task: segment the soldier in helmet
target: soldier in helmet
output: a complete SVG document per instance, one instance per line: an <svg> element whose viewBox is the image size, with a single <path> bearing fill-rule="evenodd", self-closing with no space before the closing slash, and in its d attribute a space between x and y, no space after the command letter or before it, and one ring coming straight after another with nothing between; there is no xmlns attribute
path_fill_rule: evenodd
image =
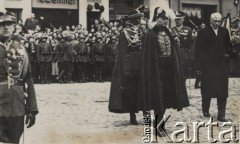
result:
<svg viewBox="0 0 240 144"><path fill-rule="evenodd" d="M59 41L59 43L57 44L55 52L57 54L55 54L57 58L56 58L58 63L59 75L57 78L57 79L59 83L63 83L63 79L60 79L61 77L63 78L63 76L60 76L64 74L64 63L63 59L64 53L65 39L62 37L58 37Z"/></svg>
<svg viewBox="0 0 240 144"><path fill-rule="evenodd" d="M184 20L185 16L185 13L180 11L177 11L175 12L176 18L175 17L176 26L171 29L171 32L174 37L180 41L180 56L184 72L185 79L186 78L190 76L190 56L193 40L192 36L192 32L191 28L188 27L183 25Z"/></svg>
<svg viewBox="0 0 240 144"><path fill-rule="evenodd" d="M112 36L109 42L106 47L107 55L108 68L108 72L107 72L109 77L111 77L111 73L112 74L115 63L117 51L117 40L116 36Z"/></svg>
<svg viewBox="0 0 240 144"><path fill-rule="evenodd" d="M94 74L92 73L94 73L93 68L93 62L91 57L92 45L91 39L87 39L89 40L85 41L85 43L90 51L89 59L86 65L87 65L86 68L86 73L85 78L86 76L86 80L87 82L90 78L91 80L91 78Z"/></svg>
<svg viewBox="0 0 240 144"><path fill-rule="evenodd" d="M37 54L37 58L40 63L41 69L41 81L42 85L43 83L47 83L49 84L50 80L49 82L50 71L52 59L52 46L48 43L47 42L48 39L47 36L43 36L40 40L39 44L37 46L37 50L38 50Z"/></svg>
<svg viewBox="0 0 240 144"><path fill-rule="evenodd" d="M34 37L30 36L28 39L28 45L27 50L29 57L29 59L31 66L33 77L34 82L37 82L38 81L37 68L37 45L36 45Z"/></svg>
<svg viewBox="0 0 240 144"><path fill-rule="evenodd" d="M63 59L64 63L64 67L65 81L67 83L72 83L72 76L73 70L74 54L74 48L71 42L74 40L74 35L71 33L70 33L65 37L64 52ZM58 79L62 79L61 77Z"/></svg>
<svg viewBox="0 0 240 144"><path fill-rule="evenodd" d="M33 126L35 122L35 116L38 112L36 98L32 76L31 71L30 64L26 50L19 42L12 40L12 35L14 30L15 20L14 13L6 12L7 13L0 12L0 142L7 143L19 143L19 141L24 129L24 118L25 114L27 115L26 120L27 128ZM24 94L23 87L26 83L27 85L26 91L28 95L26 99Z"/></svg>
<svg viewBox="0 0 240 144"><path fill-rule="evenodd" d="M74 49L76 53L76 55L75 59L77 63L77 70L80 84L81 82L85 83L86 81L86 76L85 78L86 72L86 67L88 60L89 62L90 47L86 44L85 43L85 37L82 35L80 35L79 39L79 43L74 46Z"/></svg>
<svg viewBox="0 0 240 144"><path fill-rule="evenodd" d="M95 72L95 76L96 82L103 82L102 77L102 75L103 67L106 61L105 58L106 60L106 55L105 46L102 42L102 36L100 35L98 35L95 42L93 43L92 48L92 57L95 67L94 65L95 69L94 67Z"/></svg>

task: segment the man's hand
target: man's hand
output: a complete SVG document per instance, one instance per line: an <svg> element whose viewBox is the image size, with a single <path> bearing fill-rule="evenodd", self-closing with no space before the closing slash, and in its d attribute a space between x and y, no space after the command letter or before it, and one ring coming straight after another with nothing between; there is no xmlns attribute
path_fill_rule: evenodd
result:
<svg viewBox="0 0 240 144"><path fill-rule="evenodd" d="M28 128L32 127L35 123L35 115L31 113L29 113L26 118L26 122L24 123L27 125L27 129Z"/></svg>

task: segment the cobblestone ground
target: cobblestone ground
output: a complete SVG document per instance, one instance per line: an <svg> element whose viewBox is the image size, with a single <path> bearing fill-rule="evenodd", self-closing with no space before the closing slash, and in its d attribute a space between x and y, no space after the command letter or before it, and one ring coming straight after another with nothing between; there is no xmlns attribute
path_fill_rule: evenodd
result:
<svg viewBox="0 0 240 144"><path fill-rule="evenodd" d="M107 144L120 144L127 143L132 144L143 143L142 141L144 130L142 123L142 112L137 113L137 118L140 124L136 126L129 125L129 114L117 114L108 112L108 103L110 86L110 82L103 83L68 84L36 85L36 90L40 114L37 115L37 120L35 126L29 129L26 129L24 135L21 140L21 143L30 144L90 144L94 143ZM187 83L190 102L191 106L179 112L175 110L169 109L166 111L166 115L172 115L166 124L167 133L171 136L174 131L182 129L181 127L175 127L176 122L185 122L189 127L190 138L193 138L193 126L192 122L203 122L207 123L210 120L202 117L201 108L201 98L199 89L194 89L194 80L187 81ZM226 117L230 118L236 127L237 131L238 131L237 136L239 139L239 122L240 88L240 79L229 79L229 95L227 107ZM202 127L199 131L199 139L200 143L209 143L207 139L207 127ZM214 118L212 119L216 120L217 110L216 99L213 99L211 105L210 111ZM230 128L221 128L222 123L219 123L219 127L214 127L213 132L213 137L217 139L220 132ZM167 143L162 138L158 137L158 143L162 144ZM178 138L183 138L182 133Z"/></svg>

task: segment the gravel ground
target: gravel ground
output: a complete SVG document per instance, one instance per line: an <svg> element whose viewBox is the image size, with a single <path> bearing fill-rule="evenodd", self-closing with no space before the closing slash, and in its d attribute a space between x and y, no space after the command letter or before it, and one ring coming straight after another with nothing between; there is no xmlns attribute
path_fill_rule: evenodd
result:
<svg viewBox="0 0 240 144"><path fill-rule="evenodd" d="M144 130L142 115L142 111L137 114L137 118L140 124L136 126L129 125L129 114L120 114L110 113L108 110L108 105L110 86L110 82L105 82L104 83L64 84L35 85L39 109L40 112L37 116L36 125L29 129L26 129L24 135L21 140L21 143L28 144L91 144L95 143L104 144L120 144L127 143L132 144L143 143L142 141ZM203 122L207 123L210 119L202 117L201 108L201 98L199 89L194 89L194 80L187 81L187 84L190 102L190 107L186 108L179 112L175 110L169 109L166 111L166 115L172 115L166 124L167 133L171 136L174 131L182 129L174 126L177 122L185 122L189 127L190 138L193 138L193 126L192 122ZM226 117L231 119L237 130L238 139L239 137L239 110L240 100L240 79L234 78L229 80L229 96L227 106ZM207 136L207 126L199 129L199 139L200 143L208 143ZM210 111L213 116L213 120L216 121L217 110L216 99L213 99L211 104ZM214 127L213 137L217 139L220 132L228 128L222 128L222 123L219 123L219 127ZM166 143L163 138L158 137L157 141L162 144ZM183 138L182 133L178 138Z"/></svg>

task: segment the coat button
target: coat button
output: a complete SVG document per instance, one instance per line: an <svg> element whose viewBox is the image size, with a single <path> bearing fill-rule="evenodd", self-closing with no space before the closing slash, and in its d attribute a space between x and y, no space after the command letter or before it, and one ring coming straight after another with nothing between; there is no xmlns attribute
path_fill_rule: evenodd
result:
<svg viewBox="0 0 240 144"><path fill-rule="evenodd" d="M12 67L9 67L8 70L12 70Z"/></svg>

